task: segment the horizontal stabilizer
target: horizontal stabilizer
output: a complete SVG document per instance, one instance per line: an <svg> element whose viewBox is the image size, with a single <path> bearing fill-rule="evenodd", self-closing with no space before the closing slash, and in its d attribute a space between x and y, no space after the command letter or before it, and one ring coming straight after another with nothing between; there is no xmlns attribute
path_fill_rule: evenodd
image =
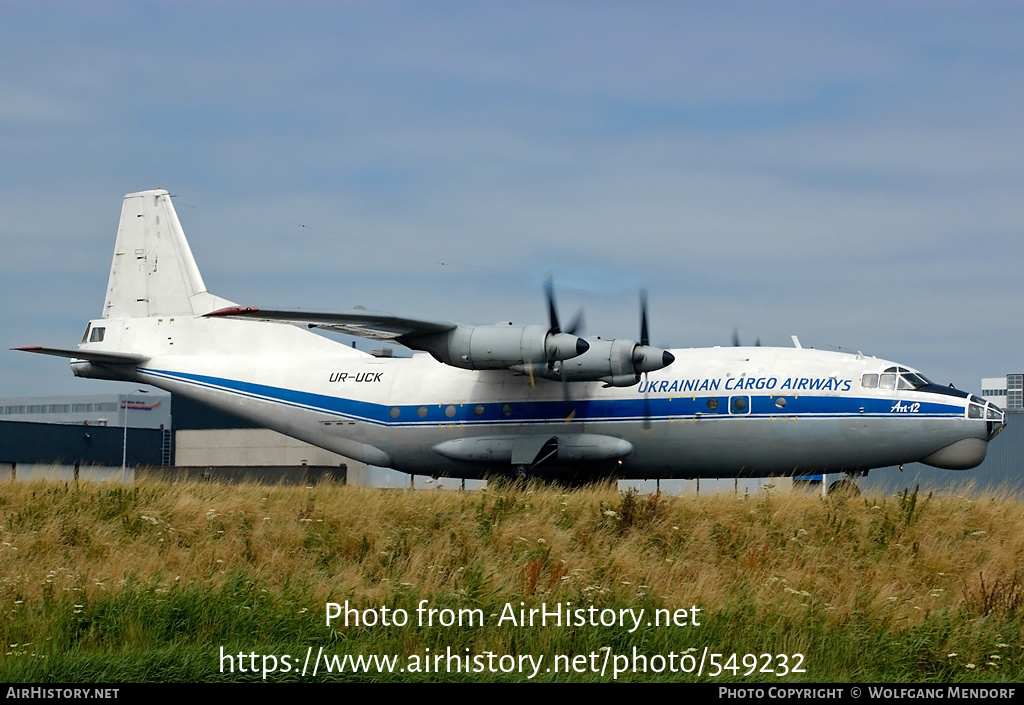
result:
<svg viewBox="0 0 1024 705"><path fill-rule="evenodd" d="M12 350L35 353L67 358L87 360L94 363L121 364L138 364L150 358L138 354L91 351L76 349L49 348L40 346L24 346L15 348Z"/></svg>

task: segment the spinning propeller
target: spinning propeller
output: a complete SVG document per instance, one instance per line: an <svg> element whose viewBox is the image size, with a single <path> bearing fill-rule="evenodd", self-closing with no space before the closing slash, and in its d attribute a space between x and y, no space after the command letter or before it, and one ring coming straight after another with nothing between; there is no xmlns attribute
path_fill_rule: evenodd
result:
<svg viewBox="0 0 1024 705"><path fill-rule="evenodd" d="M650 373L661 369L673 363L675 358L672 352L650 345L647 290L640 291L640 340L622 338L612 339L595 338L585 341L577 337L583 324L582 309L567 329L563 329L559 321L552 282L550 278L544 283L549 315L549 326L545 331L545 362L511 365L509 369L528 375L533 387L537 376L549 380L562 382L568 422L575 414L568 384L572 382L601 382L607 387L631 387L637 384ZM645 396L644 409L645 429L650 425L649 402Z"/></svg>
<svg viewBox="0 0 1024 705"><path fill-rule="evenodd" d="M676 358L669 351L650 347L647 310L648 304L647 289L640 289L640 303L641 325L639 344L635 347L632 356L634 367L638 374L642 372L645 384L643 407L643 431L649 431L651 427L651 420L649 394L648 373L667 366L673 363Z"/></svg>
<svg viewBox="0 0 1024 705"><path fill-rule="evenodd" d="M732 335L732 343L733 347L742 347L738 333L738 328L735 326ZM754 346L759 348L761 345L760 338L758 337L755 341Z"/></svg>
<svg viewBox="0 0 1024 705"><path fill-rule="evenodd" d="M649 337L647 311L647 289L642 289L640 293L640 299L641 327L639 344L633 349L632 358L634 370L645 375L649 372L661 369L671 364L675 358L669 351L650 346Z"/></svg>
<svg viewBox="0 0 1024 705"><path fill-rule="evenodd" d="M569 326L563 330L560 326L556 306L552 279L550 275L544 282L544 287L549 313L548 343L547 347L549 364L564 358L553 356L557 349L557 343L574 342L577 356L589 350L590 344L582 338L578 337L578 331L582 331L583 315L583 309L581 308Z"/></svg>
<svg viewBox="0 0 1024 705"><path fill-rule="evenodd" d="M548 305L550 326L548 335L570 335L575 337L582 331L583 323L583 309L581 308L564 333L560 327L556 308L552 278L549 276L543 283ZM563 400L568 411L565 421L570 422L575 415L575 408L572 401L564 365L559 365L559 370L563 391ZM579 355L590 349L590 344L582 338L578 336L576 349ZM549 355L547 365L549 371L554 372L556 359ZM531 369L530 379L531 387L535 385L535 380Z"/></svg>

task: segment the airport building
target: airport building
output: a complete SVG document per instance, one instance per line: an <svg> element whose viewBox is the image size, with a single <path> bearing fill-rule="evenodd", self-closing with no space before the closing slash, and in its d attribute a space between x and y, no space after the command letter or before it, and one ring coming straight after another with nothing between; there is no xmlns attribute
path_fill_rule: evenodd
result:
<svg viewBox="0 0 1024 705"><path fill-rule="evenodd" d="M366 465L255 425L181 397L141 390L126 394L53 397L21 397L0 399L0 477L7 473L15 479L66 479L127 480L144 475L168 478L239 480L247 478L271 482L309 483L325 477L353 484L365 484Z"/></svg>
<svg viewBox="0 0 1024 705"><path fill-rule="evenodd" d="M157 394L140 390L136 393L62 397L21 397L0 399L0 422L9 421L55 424L69 424L159 429L172 429L170 395Z"/></svg>
<svg viewBox="0 0 1024 705"><path fill-rule="evenodd" d="M982 396L987 400L1009 411L1024 411L1024 374L1015 373L996 378L982 378Z"/></svg>

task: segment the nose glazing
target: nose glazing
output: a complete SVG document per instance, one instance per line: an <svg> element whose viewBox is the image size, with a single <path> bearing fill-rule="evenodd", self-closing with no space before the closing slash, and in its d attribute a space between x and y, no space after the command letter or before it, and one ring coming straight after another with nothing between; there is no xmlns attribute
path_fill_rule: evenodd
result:
<svg viewBox="0 0 1024 705"><path fill-rule="evenodd" d="M988 429L988 437L990 441L997 435L1005 428L1006 422L1005 412L997 406L991 402L986 403L986 418Z"/></svg>

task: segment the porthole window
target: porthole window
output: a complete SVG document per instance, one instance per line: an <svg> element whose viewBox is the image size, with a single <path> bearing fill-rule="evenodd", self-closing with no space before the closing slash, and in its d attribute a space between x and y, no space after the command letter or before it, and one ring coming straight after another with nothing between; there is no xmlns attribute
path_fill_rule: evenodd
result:
<svg viewBox="0 0 1024 705"><path fill-rule="evenodd" d="M482 405L476 405L473 410L475 415L477 416L481 416L483 415L485 411L485 407Z"/></svg>
<svg viewBox="0 0 1024 705"><path fill-rule="evenodd" d="M392 407L390 410L389 414L392 419L396 419L400 416L400 411L399 407Z"/></svg>
<svg viewBox="0 0 1024 705"><path fill-rule="evenodd" d="M775 400L775 404L780 410L786 407L787 401L785 397L777 397Z"/></svg>
<svg viewBox="0 0 1024 705"><path fill-rule="evenodd" d="M503 413L506 417L511 416L513 409L512 405L508 404L504 404L502 408Z"/></svg>
<svg viewBox="0 0 1024 705"><path fill-rule="evenodd" d="M453 405L448 405L445 409L445 415L449 418L455 417L456 412L456 407Z"/></svg>
<svg viewBox="0 0 1024 705"><path fill-rule="evenodd" d="M417 413L418 417L423 418L427 416L428 411L426 407L425 406L421 406L417 409Z"/></svg>
<svg viewBox="0 0 1024 705"><path fill-rule="evenodd" d="M707 402L707 408L712 411L717 410L719 402L717 398L709 398Z"/></svg>
<svg viewBox="0 0 1024 705"><path fill-rule="evenodd" d="M745 397L738 397L733 400L733 411L741 413L747 410L747 401Z"/></svg>

